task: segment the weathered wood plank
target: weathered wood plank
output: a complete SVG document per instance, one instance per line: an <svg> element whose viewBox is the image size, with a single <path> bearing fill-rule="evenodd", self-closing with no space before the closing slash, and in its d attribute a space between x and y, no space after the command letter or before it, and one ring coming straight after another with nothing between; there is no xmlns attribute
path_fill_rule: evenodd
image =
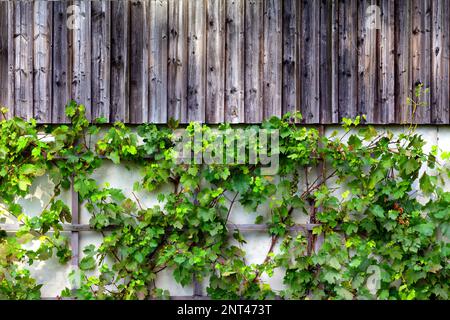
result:
<svg viewBox="0 0 450 320"><path fill-rule="evenodd" d="M357 0L350 0L339 3L339 61L338 65L339 71L339 118L354 118L357 114L358 67L357 60Z"/></svg>
<svg viewBox="0 0 450 320"><path fill-rule="evenodd" d="M8 2L0 2L0 58L0 107L8 106L8 43L8 36L10 32L8 25ZM3 114L0 113L0 120L3 119Z"/></svg>
<svg viewBox="0 0 450 320"><path fill-rule="evenodd" d="M92 30L92 86L92 119L103 117L109 120L110 114L110 86L111 80L110 76L111 56L111 2L106 0L91 2L92 18L91 26Z"/></svg>
<svg viewBox="0 0 450 320"><path fill-rule="evenodd" d="M358 36L359 38L358 45L358 113L362 115L366 115L366 122L373 123L377 117L376 111L377 109L377 100L378 92L377 75L379 71L377 63L377 32L380 22L381 22L379 8L376 4L377 0L367 0L363 2L359 2L358 15L363 18L358 19Z"/></svg>
<svg viewBox="0 0 450 320"><path fill-rule="evenodd" d="M299 17L297 16L299 3L297 0L285 0L283 3L283 81L282 104L282 113L284 114L288 112L292 113L298 110L298 92L297 87L298 81L298 59L297 61L298 54L297 50L298 46L298 23Z"/></svg>
<svg viewBox="0 0 450 320"><path fill-rule="evenodd" d="M176 119L183 123L187 122L187 72L188 68L187 47L187 24L188 20L187 11L187 0L169 0L169 16L168 20L169 26L168 79L168 117Z"/></svg>
<svg viewBox="0 0 450 320"><path fill-rule="evenodd" d="M110 104L111 108L110 113L110 122L114 122L118 121L127 122L129 121L129 66L130 62L129 49L129 19L130 9L129 2L125 1L112 1L111 6L111 34L111 100Z"/></svg>
<svg viewBox="0 0 450 320"><path fill-rule="evenodd" d="M34 103L34 117L38 123L50 123L52 118L52 53L51 49L52 41L52 32L53 18L52 9L53 7L51 2L39 1L34 2L33 14L34 24L33 29L34 33L33 37L34 41L33 49L34 59L33 58L34 70L34 81L33 83L34 95L33 99Z"/></svg>
<svg viewBox="0 0 450 320"><path fill-rule="evenodd" d="M148 1L131 1L130 26L130 90L130 109L129 113L130 123L142 123L148 121L148 35L147 20L148 14L147 9Z"/></svg>
<svg viewBox="0 0 450 320"><path fill-rule="evenodd" d="M401 4L397 3L396 14L398 22L396 25L396 61L397 59L396 68L396 89L397 123L406 123L410 121L411 117L411 109L407 104L407 98L411 96L412 80L412 71L410 65L411 61L410 57L411 49L410 39L412 31L412 18L411 11L412 5L411 1L406 1Z"/></svg>
<svg viewBox="0 0 450 320"><path fill-rule="evenodd" d="M245 123L257 123L262 121L263 117L262 97L263 93L262 62L262 40L264 20L262 19L263 15L263 8L262 1L256 0L246 0L245 7L245 65L245 90L244 94L245 112Z"/></svg>
<svg viewBox="0 0 450 320"><path fill-rule="evenodd" d="M395 13L394 0L381 0L381 15L380 46L380 73L379 82L380 94L379 117L377 122L382 123L395 123Z"/></svg>
<svg viewBox="0 0 450 320"><path fill-rule="evenodd" d="M450 2L445 0L436 0L433 2L432 23L432 71L431 94L432 98L431 109L431 122L440 124L445 123L449 123L449 111L450 97L449 93L450 87L450 71L449 67L450 51Z"/></svg>
<svg viewBox="0 0 450 320"><path fill-rule="evenodd" d="M149 69L149 121L153 123L163 123L167 122L167 79L168 57L168 0L151 0L150 5L150 22L149 20L150 32Z"/></svg>
<svg viewBox="0 0 450 320"><path fill-rule="evenodd" d="M15 83L14 87L15 115L25 119L29 119L33 117L33 22L33 3L29 1L21 1L17 2L14 2L15 8L14 42L15 52L15 56L14 71L15 75L14 79Z"/></svg>
<svg viewBox="0 0 450 320"><path fill-rule="evenodd" d="M339 65L338 67L339 59L339 18L339 0L332 0L331 3L331 110L331 114L329 120L332 123L339 123Z"/></svg>
<svg viewBox="0 0 450 320"><path fill-rule="evenodd" d="M241 0L228 0L226 3L226 59L225 82L225 121L232 123L244 122L244 33L244 2Z"/></svg>
<svg viewBox="0 0 450 320"><path fill-rule="evenodd" d="M188 1L188 15L189 19L188 24L188 78L187 83L188 87L187 92L188 121L194 121L205 122L205 79L206 75L205 71L206 61L206 47L205 43L206 39L206 26L205 3L202 1Z"/></svg>
<svg viewBox="0 0 450 320"><path fill-rule="evenodd" d="M14 35L15 15L15 6L14 2L8 2L8 26L9 31L8 36L8 83L7 100L8 112L7 117L8 119L12 118L15 114L15 92L14 88L15 84L15 54L16 52L14 44L15 39Z"/></svg>
<svg viewBox="0 0 450 320"><path fill-rule="evenodd" d="M208 25L207 32L207 67L206 104L206 119L207 123L220 123L224 121L224 96L225 72L224 68L225 54L225 43L224 39L225 35L225 0L208 0L207 5L207 21Z"/></svg>
<svg viewBox="0 0 450 320"><path fill-rule="evenodd" d="M332 1L326 0L320 0L320 11L319 44L320 48L319 59L320 68L319 73L319 84L320 90L319 94L320 116L320 123L330 123L332 119L332 70L331 64L332 52L332 27L333 23L332 19L333 15L332 10L333 10Z"/></svg>
<svg viewBox="0 0 450 320"><path fill-rule="evenodd" d="M404 106L414 84L423 83L432 90L423 98L428 106L417 111L416 123L446 123L450 122L449 90L449 2L441 0L418 0L399 2L388 0L341 1L337 0L304 1L284 0L229 0L179 1L173 0L107 1L72 0L47 3L42 1L0 2L0 27L10 29L0 35L0 102L10 108L10 116L35 117L40 122L65 122L64 106L72 98L86 105L88 117L106 116L111 122L118 120L134 123L150 122L165 123L169 117L215 123L225 121L254 123L266 117L300 109L305 117L305 123L336 123L343 117L353 117L358 114L367 114L368 123L397 123L407 121L411 109ZM366 23L373 13L365 11L369 5L377 5L381 10L380 29L367 30ZM68 29L66 23L75 15L75 29ZM73 3L80 10L66 12Z"/></svg>
<svg viewBox="0 0 450 320"><path fill-rule="evenodd" d="M430 71L431 67L431 0L413 0L412 33L411 46L412 72L413 88L420 83L424 85L424 88L430 88L431 75ZM413 120L416 123L429 123L431 119L430 104L430 92L429 92L422 97L422 101L426 103L427 107L421 107L417 109L415 116Z"/></svg>
<svg viewBox="0 0 450 320"><path fill-rule="evenodd" d="M303 118L302 122L307 123L318 123L320 119L320 65L319 61L320 53L320 2L312 0L302 1L303 5L301 11L302 15L301 20L301 36L298 38L301 45L301 63L300 67L301 85L301 94L300 99L301 107L301 111Z"/></svg>
<svg viewBox="0 0 450 320"><path fill-rule="evenodd" d="M281 32L282 26L282 2L275 0L266 0L264 3L264 29L263 78L263 100L264 116L266 119L272 116L281 116L282 108L282 36Z"/></svg>
<svg viewBox="0 0 450 320"><path fill-rule="evenodd" d="M72 51L73 49L72 92L72 98L79 103L85 105L87 118L91 121L91 108L92 104L91 93L91 2L89 1L74 0L75 11L68 11L69 15L75 15L75 24L73 27L73 44Z"/></svg>
<svg viewBox="0 0 450 320"><path fill-rule="evenodd" d="M67 19L68 21L67 9L70 3L62 1L55 1L53 4L53 44L52 58L53 62L52 83L52 123L67 123L68 119L65 114L65 107L70 100L72 89L71 90L72 55L71 44L72 34L71 30L67 27Z"/></svg>

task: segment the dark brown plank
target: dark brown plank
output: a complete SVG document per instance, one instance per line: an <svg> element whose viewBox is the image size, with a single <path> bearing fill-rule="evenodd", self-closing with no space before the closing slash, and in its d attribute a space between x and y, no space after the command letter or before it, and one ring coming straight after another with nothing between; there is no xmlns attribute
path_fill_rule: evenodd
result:
<svg viewBox="0 0 450 320"><path fill-rule="evenodd" d="M68 120L65 114L65 107L71 98L71 83L70 76L72 68L71 47L72 32L67 26L67 8L71 3L60 1L55 1L53 4L53 50L52 54L53 58L52 91L52 123L67 123Z"/></svg>
<svg viewBox="0 0 450 320"><path fill-rule="evenodd" d="M129 67L130 63L129 50L129 17L130 9L129 2L123 1L113 1L111 4L111 19L114 23L111 24L111 100L110 121L114 122L118 121L127 122L129 121Z"/></svg>
<svg viewBox="0 0 450 320"><path fill-rule="evenodd" d="M301 82L300 99L301 111L303 118L302 122L307 123L318 123L320 119L320 89L319 85L320 75L320 66L319 62L320 52L320 44L319 40L320 32L320 2L312 0L302 1L301 16L301 35L299 39L301 47L301 59L300 72Z"/></svg>
<svg viewBox="0 0 450 320"><path fill-rule="evenodd" d="M319 63L320 63L319 78L319 84L320 90L319 94L320 116L320 123L328 123L332 121L333 114L332 113L332 68L331 64L332 58L332 23L333 11L332 1L326 0L320 0L320 26L319 30L320 34L319 44L320 48Z"/></svg>
<svg viewBox="0 0 450 320"><path fill-rule="evenodd" d="M339 0L332 0L331 3L331 92L330 90L331 96L331 114L329 120L332 123L339 123L339 61Z"/></svg>
<svg viewBox="0 0 450 320"><path fill-rule="evenodd" d="M0 2L0 58L0 107L4 107L8 105L8 35L10 32L8 26L8 2ZM0 120L3 119L3 115L0 113Z"/></svg>
<svg viewBox="0 0 450 320"><path fill-rule="evenodd" d="M298 8L299 2L296 0L285 0L283 3L283 74L282 113L284 114L288 112L292 113L298 110L298 97L297 93L298 75L298 62L297 60L298 54L297 50L298 46L298 19L299 21L298 12Z"/></svg>
<svg viewBox="0 0 450 320"><path fill-rule="evenodd" d="M358 80L357 57L357 0L350 0L348 1L339 2L339 59L338 64L339 100L339 119L345 118L354 118L357 114L357 100Z"/></svg>
<svg viewBox="0 0 450 320"><path fill-rule="evenodd" d="M406 123L410 121L411 115L411 109L407 104L407 98L411 96L412 80L412 70L410 66L411 62L411 41L410 41L412 34L412 1L407 1L400 3L396 2L396 15L398 22L396 25L396 97L397 114L396 123Z"/></svg>
<svg viewBox="0 0 450 320"><path fill-rule="evenodd" d="M130 18L130 103L130 108L129 115L130 123L140 123L147 122L148 116L148 45L147 10L146 10L148 2L146 1L131 1L130 4L131 9Z"/></svg>
<svg viewBox="0 0 450 320"><path fill-rule="evenodd" d="M377 0L367 0L359 3L358 14L362 18L358 19L358 35L359 39L358 44L358 113L362 115L366 115L367 122L373 123L378 116L376 111L378 110L377 103L378 90L377 92L378 85L377 81L378 77L379 69L377 62L377 37L378 31L381 26L381 11L380 7L376 6Z"/></svg>

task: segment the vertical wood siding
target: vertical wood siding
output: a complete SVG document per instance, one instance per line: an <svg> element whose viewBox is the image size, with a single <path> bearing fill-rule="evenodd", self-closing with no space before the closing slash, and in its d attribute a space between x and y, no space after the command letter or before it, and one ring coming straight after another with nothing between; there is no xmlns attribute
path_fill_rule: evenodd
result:
<svg viewBox="0 0 450 320"><path fill-rule="evenodd" d="M450 124L450 2L446 0L224 0L147 0L113 1L106 0L28 1L0 1L0 105L10 108L7 117L35 118L39 123L65 123L64 106L72 99L85 104L89 118L105 117L109 122L122 121L129 123L166 123L172 116L184 123L188 121L246 123L257 123L270 116L299 111L303 114L302 123L339 123L342 118L365 114L369 123L402 123L411 119L411 111L405 103L416 85L422 83L430 91L422 98L429 106L417 110L416 121L420 123Z"/></svg>
<svg viewBox="0 0 450 320"><path fill-rule="evenodd" d="M168 45L168 0L152 0L150 3L150 16L149 23L150 29L149 56L150 60L149 65L149 122L162 123L167 122L167 89Z"/></svg>
<svg viewBox="0 0 450 320"><path fill-rule="evenodd" d="M130 2L130 54L130 78L129 89L130 99L129 110L129 123L142 123L148 121L148 48L148 39L149 35L147 25L147 13L148 1L133 1Z"/></svg>
<svg viewBox="0 0 450 320"><path fill-rule="evenodd" d="M225 68L225 6L224 8L225 0L212 0L207 2L207 50L206 54L207 58L207 67L206 106L206 121L209 123L220 123L224 121L224 108Z"/></svg>
<svg viewBox="0 0 450 320"><path fill-rule="evenodd" d="M129 122L129 79L130 75L129 70L131 58L129 52L130 28L130 6L129 2L123 1L113 1L111 4L111 20L113 23L111 26L111 67L110 66L111 77L110 90L111 88L110 103L110 122L120 121Z"/></svg>
<svg viewBox="0 0 450 320"><path fill-rule="evenodd" d="M190 0L188 3L188 44L187 48L188 52L188 66L187 89L187 120L204 122L205 118L206 68L205 69L206 61L206 6L204 1L194 1Z"/></svg>
<svg viewBox="0 0 450 320"><path fill-rule="evenodd" d="M8 33L3 31L8 29L8 2L0 2L0 105L8 105L8 93L9 89L8 80ZM3 119L3 114L0 114L0 119Z"/></svg>

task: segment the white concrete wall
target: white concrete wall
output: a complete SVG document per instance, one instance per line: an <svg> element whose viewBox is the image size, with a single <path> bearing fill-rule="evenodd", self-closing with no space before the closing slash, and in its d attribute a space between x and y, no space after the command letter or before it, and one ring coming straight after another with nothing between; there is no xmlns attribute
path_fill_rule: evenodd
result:
<svg viewBox="0 0 450 320"><path fill-rule="evenodd" d="M134 165L127 164L128 168L123 165L115 165L105 160L105 165L94 173L93 178L97 180L99 185L109 182L111 187L122 189L127 196L132 198L133 182L140 180L141 175L140 168ZM55 258L49 261L34 263L32 272L39 282L44 284L42 291L43 297L55 297L68 285L67 276L70 270L69 266L60 266ZM23 206L26 213L30 215L34 215L39 213L43 205L51 196L52 189L50 180L45 177L41 177L33 184L30 195L19 201ZM247 232L243 234L248 242L243 246L247 253L247 263L262 263L270 245L270 239L265 232ZM426 150L430 149L432 145L437 145L445 151L450 151L450 127L439 127L423 126L416 130L427 140ZM262 205L257 212L248 212L236 201L230 217L230 222L238 224L245 223L253 223L257 215L268 215L268 205ZM194 289L190 286L184 287L175 283L172 276L171 271L163 271L156 281L158 287L169 290L171 295L192 295ZM159 191L170 192L171 188L167 187L152 193L140 192L138 196L144 205L148 207L157 204L156 195ZM101 242L101 236L94 232L82 232L80 238L81 249L90 243L98 246ZM277 270L271 279L266 275L262 276L276 291L283 288L282 280L283 270ZM84 207L81 211L81 224L88 224L90 216ZM300 213L295 213L295 220L300 223L307 222L307 216ZM329 135L335 130L343 131L340 127L331 126L326 128L325 134ZM61 197L70 207L70 193L62 193ZM404 127L388 127L397 134L402 131Z"/></svg>

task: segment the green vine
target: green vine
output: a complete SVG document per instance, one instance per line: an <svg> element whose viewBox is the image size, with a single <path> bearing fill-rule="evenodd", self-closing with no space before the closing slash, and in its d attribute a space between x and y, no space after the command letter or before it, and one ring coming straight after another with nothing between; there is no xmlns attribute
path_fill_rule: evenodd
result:
<svg viewBox="0 0 450 320"><path fill-rule="evenodd" d="M343 120L344 135L321 136L317 129L301 127L294 121L301 115L287 114L282 119L274 117L255 127L279 131L279 148L271 148L268 153L279 156L278 177L262 175L262 164L202 164L177 162L175 120L163 128L150 124L141 125L135 131L119 122L104 132L101 118L91 125L84 116L85 107L72 102L65 109L72 125L38 127L34 120L27 122L17 118L0 121L0 218L13 220L21 226L15 235L0 230L0 299L39 299L41 286L30 275L27 265L56 256L63 265L71 256L67 238L62 234L63 224L72 222L70 210L58 196L72 185L91 215L90 226L104 237L100 246L88 245L80 262L81 275L73 272L72 277L81 277L81 286L72 290L67 288L60 295L80 299L134 299L167 298L169 293L156 286L156 278L163 269L173 270L174 279L183 286L191 284L194 279L209 279L207 294L215 299L267 299L279 296L286 299L449 299L449 222L450 194L443 187L450 172L446 165L450 154L442 152L442 163L437 161L438 150L435 146L430 153L424 152L425 141L412 127L397 135L387 130L379 133L374 127L360 125L361 118ZM230 213L237 202L256 214L255 224L267 224L271 241L265 258L258 264L247 264L244 251L245 237L237 230L230 230ZM142 180L134 185L132 196L128 197L119 189L99 185L92 175L105 161L135 163L142 166ZM27 195L35 178L47 173L54 184L54 194L38 216L29 217L18 203L18 199ZM190 138L201 132L204 137L196 151L209 151L220 133L232 128L227 124L220 125L216 131L205 125L191 123L185 128ZM276 269L284 272L284 290L274 290L263 279L263 275L271 276ZM158 205L148 208L139 199L137 191L158 192ZM298 212L309 215L310 230L296 230L295 216ZM262 203L269 203L270 215L257 214ZM39 247L33 250L24 245L39 240ZM164 185L172 185L172 192L162 192ZM312 171L322 167L322 174L314 176Z"/></svg>

